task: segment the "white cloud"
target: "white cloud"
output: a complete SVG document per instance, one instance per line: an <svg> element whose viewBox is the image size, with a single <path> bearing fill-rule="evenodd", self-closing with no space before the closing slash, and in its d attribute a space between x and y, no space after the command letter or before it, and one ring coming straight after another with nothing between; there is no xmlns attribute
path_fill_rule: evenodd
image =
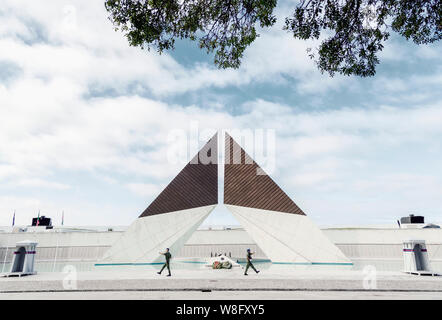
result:
<svg viewBox="0 0 442 320"><path fill-rule="evenodd" d="M65 190L70 188L70 186L65 184L54 182L49 181L41 179L37 179L35 178L33 179L24 179L16 181L11 183L11 186L27 187L44 188L57 189L61 190Z"/></svg>
<svg viewBox="0 0 442 320"><path fill-rule="evenodd" d="M141 208L133 205L126 205L122 207L115 203L107 204L78 201L71 203L67 203L54 198L50 199L30 196L0 196L0 225L5 226L10 226L12 222L13 213L16 212L16 225L22 225L26 226L31 225L32 219L37 216L38 212L42 215L52 218L53 225L61 225L62 213L64 211L64 219L65 225L95 226L112 225L127 225L139 216Z"/></svg>
<svg viewBox="0 0 442 320"><path fill-rule="evenodd" d="M3 187L20 184L30 186L37 183L46 188L62 189L70 184L57 175L57 171L74 172L97 172L112 179L112 185L120 185L141 198L136 214L140 211L146 200L154 198L182 167L183 163L171 164L167 163L168 137L170 130L178 128L188 131L191 121L198 121L201 130L205 128L275 128L277 135L277 171L272 175L280 185L312 214L323 211L322 204L314 201L304 194L308 190L314 195L342 190L360 195L371 194L373 189L350 188L355 182L358 187L367 180L363 173L371 171L379 192L398 193L391 189L393 185L407 194L411 188L407 184L402 188L395 180L383 180L387 169L378 170L372 163L374 155L378 154L378 163L394 161L395 154L407 149L409 144L421 143L424 153L435 151L439 156L442 133L442 108L430 105L406 110L390 107L359 109L326 110L319 112L303 111L293 112L286 106L259 100L247 103L242 110L247 112L239 116L228 115L221 110L206 110L197 107L187 108L162 103L148 99L135 96L127 97L84 100L74 97L73 101L58 100L39 106L41 117L37 115L24 117L20 108L0 109L4 123L0 128L1 161L0 173L4 180ZM440 187L442 182L439 172L432 183L420 182L420 189ZM398 168L396 174L415 169L413 163L404 168ZM77 204L75 210L80 215L81 210ZM14 209L11 204L6 211ZM187 154L187 161L193 155ZM25 126L18 124L25 121ZM382 154L386 151L392 154Z"/></svg>
<svg viewBox="0 0 442 320"><path fill-rule="evenodd" d="M429 200L418 204L425 209L442 207L439 198L429 199L424 190L441 190L442 180L440 169L429 160L441 157L442 125L442 104L433 91L442 81L439 73L428 75L411 75L407 78L379 77L364 94L368 101L346 101L347 109L338 105L314 111L305 108L306 101L283 103L277 95L266 98L259 96L237 107L241 114L235 115L225 112L226 104L217 92L213 93L213 108L207 108L203 100L185 108L182 103L171 104L159 100L177 93L194 93L198 96L206 88L244 87L257 82L280 86L299 94L315 94L315 98L328 100L327 93L344 88L348 92L362 92L358 82L341 77L330 78L320 74L305 52L310 44L294 40L278 28L267 31L247 52L241 70L218 70L210 65L198 63L185 67L167 54L161 56L129 47L122 34L114 32L101 2L76 1L73 7L64 2L48 1L44 6L37 1L14 0L5 2L3 9L8 15L0 15L0 61L17 65L22 71L18 77L6 84L0 78L0 179L2 192L17 192L18 186L48 189L64 195L67 199L57 200L46 194L40 198L27 194L0 197L0 211L7 212L16 209L31 216L38 209L56 213L66 210L77 225L86 215L91 217L91 223L106 224L110 221L120 221L126 224L144 208L146 199L155 197L183 166L183 162L171 165L167 161L168 135L172 129L189 130L190 123L197 121L200 129L243 128L267 128L276 130L277 138L276 181L313 217L327 213L344 221L354 214L363 219L374 206L366 197L373 197L375 193L392 195L389 199L376 198L377 216L399 213L406 205L390 205L415 192L414 200L419 198ZM415 163L404 160L404 156L425 162L434 172L434 179L427 179L428 173ZM99 189L103 185L112 187L113 195L103 196ZM89 199L83 199L76 193L83 188L90 188L84 194L93 193ZM137 204L124 202L127 195L139 196ZM85 173L89 177L84 181L66 178ZM8 218L1 214L0 224L9 224ZM402 108L402 103L417 102L413 107ZM411 145L419 147L416 154L410 149ZM102 185L89 186L96 180L101 181ZM413 186L414 177L420 182Z"/></svg>
<svg viewBox="0 0 442 320"><path fill-rule="evenodd" d="M441 59L441 56L439 51L435 44L434 46L424 45L426 46L419 46L419 48L417 50L417 56L418 56L425 59Z"/></svg>
<svg viewBox="0 0 442 320"><path fill-rule="evenodd" d="M10 13L8 17L0 17L3 27L0 32L3 38L0 42L0 59L16 63L24 70L28 78L51 79L71 79L80 89L93 88L97 91L113 91L122 95L128 91L135 93L141 93L147 90L158 97L198 90L211 87L242 86L252 83L260 82L287 83L283 75L296 79L300 82L296 89L303 93L322 92L342 86L344 78L338 77L331 79L326 75L321 75L316 69L314 62L307 57L306 51L308 47L316 46L318 42L307 42L296 40L283 30L281 23L271 29L262 31L261 37L246 51L243 66L238 70L219 70L211 64L197 63L187 68L179 64L167 53L160 56L152 51L148 53L137 48L129 47L122 33L114 31L101 2L77 1L72 5L57 1L45 2L44 7L36 1L31 4L13 0L6 2L4 10ZM30 26L30 22L40 28L48 38L40 40ZM32 45L20 40L34 38ZM14 23L7 24L13 18Z"/></svg>
<svg viewBox="0 0 442 320"><path fill-rule="evenodd" d="M144 197L153 197L159 195L159 194L162 190L163 189L161 185L157 184L136 183L130 183L125 185L126 188L138 195Z"/></svg>

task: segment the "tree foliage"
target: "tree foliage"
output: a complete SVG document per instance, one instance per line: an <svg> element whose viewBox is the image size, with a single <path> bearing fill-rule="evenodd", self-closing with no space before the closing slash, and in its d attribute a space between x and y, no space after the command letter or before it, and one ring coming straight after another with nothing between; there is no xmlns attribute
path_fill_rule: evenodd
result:
<svg viewBox="0 0 442 320"><path fill-rule="evenodd" d="M296 4L294 11L285 21L284 29L298 39L319 39L320 43L319 47L310 50L309 54L316 62L319 69L332 75L338 73L346 75L373 76L379 60L377 55L382 49L392 30L417 44L427 44L440 40L442 32L442 2L437 0L302 0ZM245 50L258 36L257 27L265 28L273 26L277 20L273 13L278 0L106 0L105 6L116 29L123 31L131 45L149 49L154 48L160 52L174 48L176 39L189 39L198 42L201 49L215 53L214 64L221 68L239 68Z"/></svg>

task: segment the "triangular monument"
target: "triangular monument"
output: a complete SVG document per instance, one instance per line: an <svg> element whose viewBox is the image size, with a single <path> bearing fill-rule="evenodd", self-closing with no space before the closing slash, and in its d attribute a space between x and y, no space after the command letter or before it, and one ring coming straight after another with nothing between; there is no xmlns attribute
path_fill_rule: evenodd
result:
<svg viewBox="0 0 442 320"><path fill-rule="evenodd" d="M170 183L139 217L129 227L110 249L104 255L103 262L116 263L155 263L165 259L158 253L168 247L173 254L178 253L193 233L213 210L218 203L218 147L217 134L215 134L198 153Z"/></svg>
<svg viewBox="0 0 442 320"><path fill-rule="evenodd" d="M349 264L349 260L322 232L286 194L230 136L226 134L225 142L224 195L224 204L273 263L316 264Z"/></svg>
<svg viewBox="0 0 442 320"><path fill-rule="evenodd" d="M337 248L305 214L231 137L226 133L225 150L224 204L273 263L310 264L351 264L350 260ZM184 168L105 254L101 262L113 264L156 263L164 259L158 253L168 247L175 256L218 203L218 138L216 133L190 162Z"/></svg>

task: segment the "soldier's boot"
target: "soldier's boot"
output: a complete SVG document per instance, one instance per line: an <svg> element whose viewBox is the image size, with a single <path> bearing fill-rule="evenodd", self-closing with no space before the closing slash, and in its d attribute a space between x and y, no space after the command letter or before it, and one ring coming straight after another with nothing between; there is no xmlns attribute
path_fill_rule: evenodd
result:
<svg viewBox="0 0 442 320"><path fill-rule="evenodd" d="M159 272L156 273L159 274L161 275L162 272L166 266L166 264L164 264Z"/></svg>

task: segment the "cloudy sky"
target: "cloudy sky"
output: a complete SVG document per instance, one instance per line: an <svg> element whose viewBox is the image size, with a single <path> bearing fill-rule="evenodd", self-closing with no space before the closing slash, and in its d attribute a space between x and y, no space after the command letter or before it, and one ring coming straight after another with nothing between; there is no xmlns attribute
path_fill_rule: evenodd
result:
<svg viewBox="0 0 442 320"><path fill-rule="evenodd" d="M180 42L174 52L161 55L130 47L122 34L113 30L101 1L76 0L71 2L56 0L35 1L4 0L0 9L0 225L10 225L15 210L17 224L28 224L38 211L53 218L57 226L64 210L66 225L128 225L140 214L193 155L189 152L183 161L171 163L167 153L172 149L171 132L189 132L189 143L204 143L190 134L192 127L212 134L219 129L263 129L275 133L275 168L270 175L315 222L321 225L346 224L388 224L409 213L425 215L428 222L442 222L442 66L441 45L417 46L395 36L386 44L376 76L369 79L322 75L306 55L306 48L315 44L293 40L279 25L262 33L260 37L247 51L240 70L218 70L211 63L211 57L199 51L194 43ZM235 224L229 213L220 205L205 224ZM277 17L284 17L292 0L280 4Z"/></svg>

